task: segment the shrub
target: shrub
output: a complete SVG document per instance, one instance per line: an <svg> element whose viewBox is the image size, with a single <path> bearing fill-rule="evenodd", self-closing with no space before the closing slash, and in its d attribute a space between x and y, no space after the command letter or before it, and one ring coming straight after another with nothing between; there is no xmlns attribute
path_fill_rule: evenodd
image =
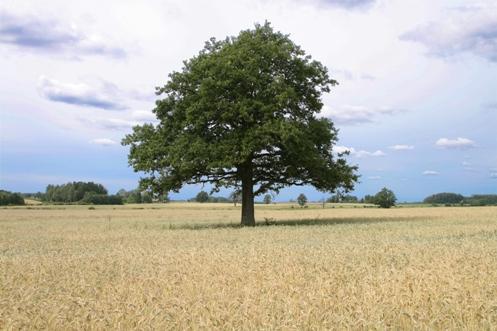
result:
<svg viewBox="0 0 497 331"><path fill-rule="evenodd" d="M433 204L456 204L462 202L465 198L460 194L444 192L443 193L439 193L435 194L429 196L424 199L424 203Z"/></svg>
<svg viewBox="0 0 497 331"><path fill-rule="evenodd" d="M106 195L107 191L103 185L91 182L74 182L61 185L47 185L46 192L43 196L45 201L54 202L75 202L79 201L83 199L87 193L91 193Z"/></svg>
<svg viewBox="0 0 497 331"><path fill-rule="evenodd" d="M0 205L24 205L25 203L24 198L18 193L13 193L8 191L0 190Z"/></svg>
<svg viewBox="0 0 497 331"><path fill-rule="evenodd" d="M493 194L490 194L486 195L474 195L470 197L468 197L464 199L464 203L471 204L469 205L476 206L497 205L497 195Z"/></svg>
<svg viewBox="0 0 497 331"><path fill-rule="evenodd" d="M302 193L297 197L297 201L300 207L304 207L306 205L307 201L307 197L303 194Z"/></svg>
<svg viewBox="0 0 497 331"><path fill-rule="evenodd" d="M374 199L374 203L378 205L382 208L389 208L395 205L396 199L396 197L394 193L390 190L385 187L379 192L375 195Z"/></svg>
<svg viewBox="0 0 497 331"><path fill-rule="evenodd" d="M196 195L195 201L203 203L209 201L209 194L203 190Z"/></svg>
<svg viewBox="0 0 497 331"><path fill-rule="evenodd" d="M115 195L96 194L91 192L90 192L86 194L85 194L84 198L80 201L81 203L99 205L118 205L123 204L123 200L121 196Z"/></svg>

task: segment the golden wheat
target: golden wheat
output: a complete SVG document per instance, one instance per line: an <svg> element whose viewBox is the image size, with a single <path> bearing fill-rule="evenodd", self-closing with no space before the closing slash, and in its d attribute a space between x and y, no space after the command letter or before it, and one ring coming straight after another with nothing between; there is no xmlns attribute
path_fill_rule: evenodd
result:
<svg viewBox="0 0 497 331"><path fill-rule="evenodd" d="M497 207L413 208L377 209L371 208L321 208L317 205L304 209L284 205L256 206L256 215L261 226L253 228L238 228L240 208L227 204L190 204L173 203L165 205L98 207L93 211L83 206L37 206L0 209L0 329L296 329L497 329Z"/></svg>

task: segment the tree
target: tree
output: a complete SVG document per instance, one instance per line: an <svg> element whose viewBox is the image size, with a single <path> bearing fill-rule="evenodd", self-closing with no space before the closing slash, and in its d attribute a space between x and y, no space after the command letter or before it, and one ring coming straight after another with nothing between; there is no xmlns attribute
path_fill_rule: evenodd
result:
<svg viewBox="0 0 497 331"><path fill-rule="evenodd" d="M452 193L443 192L445 193L439 193L431 195L424 199L424 203L439 204L448 204L459 203L463 202L464 198L465 197L460 194Z"/></svg>
<svg viewBox="0 0 497 331"><path fill-rule="evenodd" d="M84 198L87 193L92 193L104 195L107 195L107 191L103 185L91 182L71 182L66 184L60 185L48 185L46 189L46 193L44 195L44 200L51 202L75 202L80 201Z"/></svg>
<svg viewBox="0 0 497 331"><path fill-rule="evenodd" d="M268 22L251 30L241 31L238 36L219 41L212 38L198 54L185 62L181 71L171 73L165 86L157 88L157 94L162 96L153 110L159 121L158 125L148 124L134 127L133 132L125 137L121 143L130 146L129 162L135 171L146 172L149 176L141 180L142 186L156 191L171 190L177 192L185 184L210 183L216 192L222 187L241 187L242 194L241 225L255 225L254 210L254 197L271 191L278 192L281 188L294 185L311 185L322 191L333 191L340 187L351 190L357 178L355 166L349 166L342 154L334 155L331 150L337 139L337 131L330 119L316 117L323 105L320 97L338 83L329 77L326 67L314 60L290 40L288 36L273 30Z"/></svg>
<svg viewBox="0 0 497 331"><path fill-rule="evenodd" d="M374 199L374 203L378 205L382 208L389 208L395 205L396 199L395 193L385 187L375 195Z"/></svg>
<svg viewBox="0 0 497 331"><path fill-rule="evenodd" d="M21 194L17 193L13 193L8 191L2 190L0 190L0 204L1 206L10 205L24 205L25 203L24 199Z"/></svg>
<svg viewBox="0 0 497 331"><path fill-rule="evenodd" d="M297 201L300 206L300 207L304 207L306 205L307 201L307 197L303 194L302 193L297 197Z"/></svg>
<svg viewBox="0 0 497 331"><path fill-rule="evenodd" d="M235 207L237 203L241 202L241 191L237 189L233 191L232 191L229 196L229 200L233 202Z"/></svg>
<svg viewBox="0 0 497 331"><path fill-rule="evenodd" d="M209 201L209 195L208 193L204 191L200 191L196 196L195 200L198 202L203 203Z"/></svg>
<svg viewBox="0 0 497 331"><path fill-rule="evenodd" d="M272 200L272 196L269 194L265 194L263 200L265 204L271 204Z"/></svg>
<svg viewBox="0 0 497 331"><path fill-rule="evenodd" d="M152 195L150 192L144 191L145 192L141 192L141 202L144 203L151 203L153 202Z"/></svg>
<svg viewBox="0 0 497 331"><path fill-rule="evenodd" d="M164 192L166 193L159 194L157 197L158 201L164 203L166 203L170 202L170 198L168 192Z"/></svg>
<svg viewBox="0 0 497 331"><path fill-rule="evenodd" d="M365 197L363 199L364 203L375 204L375 197L371 195L365 195Z"/></svg>

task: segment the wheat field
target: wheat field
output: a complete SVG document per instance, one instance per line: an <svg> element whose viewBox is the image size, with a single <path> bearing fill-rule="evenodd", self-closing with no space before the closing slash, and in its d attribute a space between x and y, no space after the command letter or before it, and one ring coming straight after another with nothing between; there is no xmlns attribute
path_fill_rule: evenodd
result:
<svg viewBox="0 0 497 331"><path fill-rule="evenodd" d="M310 330L333 329L497 329L497 207L396 208L387 210L354 206L295 208L287 204L256 205L256 216L260 226L253 228L238 228L240 208L227 204L170 203L165 205L138 205L95 207L94 211L86 206L34 206L0 209L0 329L51 329L55 330L152 329Z"/></svg>

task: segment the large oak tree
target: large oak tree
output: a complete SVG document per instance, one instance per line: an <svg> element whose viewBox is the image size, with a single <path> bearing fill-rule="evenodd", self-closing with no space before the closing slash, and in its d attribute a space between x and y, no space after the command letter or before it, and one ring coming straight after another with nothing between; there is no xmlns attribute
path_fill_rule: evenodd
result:
<svg viewBox="0 0 497 331"><path fill-rule="evenodd" d="M200 183L211 183L214 190L224 187L239 187L242 193L241 225L255 225L254 210L254 196L294 185L311 185L322 191L335 191L338 187L349 191L357 180L356 167L348 165L343 156L332 153L332 148L337 140L337 130L329 119L316 117L323 105L321 99L323 93L327 93L337 82L329 77L326 67L314 60L284 34L276 31L267 23L220 41L211 38L197 55L185 62L181 71L171 73L165 86L156 89L161 98L153 111L159 121L157 125L149 124L134 127L133 132L123 139L123 145L130 145L129 162L135 170L147 173L148 177L141 179L141 185L156 192L177 191L185 184Z"/></svg>

